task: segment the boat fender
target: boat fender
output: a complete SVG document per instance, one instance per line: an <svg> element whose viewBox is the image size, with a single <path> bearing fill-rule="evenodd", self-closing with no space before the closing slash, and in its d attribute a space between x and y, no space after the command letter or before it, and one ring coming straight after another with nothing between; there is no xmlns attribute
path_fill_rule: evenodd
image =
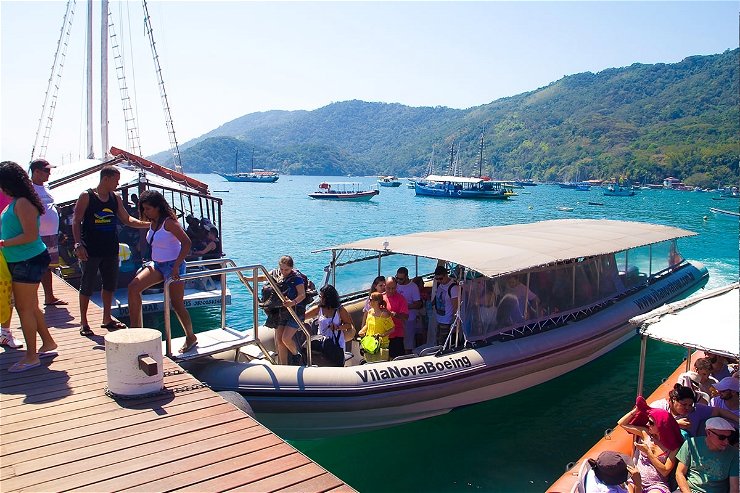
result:
<svg viewBox="0 0 740 493"><path fill-rule="evenodd" d="M233 391L218 391L217 393L225 400L233 405L237 408L242 411L246 414L254 418L255 416L254 412L245 397L237 392Z"/></svg>

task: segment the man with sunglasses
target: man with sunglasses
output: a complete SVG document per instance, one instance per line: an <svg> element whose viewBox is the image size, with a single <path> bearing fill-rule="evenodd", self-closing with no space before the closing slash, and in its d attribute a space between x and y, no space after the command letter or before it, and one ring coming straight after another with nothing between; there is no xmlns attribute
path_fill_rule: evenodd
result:
<svg viewBox="0 0 740 493"><path fill-rule="evenodd" d="M680 448L676 456L678 460L676 471L676 480L681 493L692 493L696 492L707 493L738 493L738 451L736 447L730 446L729 441L734 429L730 422L720 417L714 417L707 420L705 426L708 435L688 438Z"/></svg>
<svg viewBox="0 0 740 493"><path fill-rule="evenodd" d="M712 398L709 405L722 409L726 409L736 415L740 416L740 401L739 397L740 393L740 380L734 377L726 377L713 386L718 393L718 395Z"/></svg>
<svg viewBox="0 0 740 493"><path fill-rule="evenodd" d="M51 271L59 266L59 250L58 245L59 223L59 217L53 197L45 183L49 180L51 171L54 166L44 159L36 159L30 163L30 176L33 186L45 209L45 213L40 216L39 235L46 246L51 258L48 270L42 277L41 282L44 292L44 306L59 305L68 305L68 302L57 298L53 292Z"/></svg>

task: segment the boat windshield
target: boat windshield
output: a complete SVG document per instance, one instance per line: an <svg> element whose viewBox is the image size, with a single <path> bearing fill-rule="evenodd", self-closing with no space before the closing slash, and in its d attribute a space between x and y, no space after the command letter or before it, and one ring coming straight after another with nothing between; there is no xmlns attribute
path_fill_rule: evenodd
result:
<svg viewBox="0 0 740 493"><path fill-rule="evenodd" d="M471 341L483 340L514 328L568 315L596 306L639 286L646 285L649 278L661 275L683 260L676 248L674 240L611 254L579 259L545 268L493 278L489 278L469 271L461 289L460 319L466 340Z"/></svg>

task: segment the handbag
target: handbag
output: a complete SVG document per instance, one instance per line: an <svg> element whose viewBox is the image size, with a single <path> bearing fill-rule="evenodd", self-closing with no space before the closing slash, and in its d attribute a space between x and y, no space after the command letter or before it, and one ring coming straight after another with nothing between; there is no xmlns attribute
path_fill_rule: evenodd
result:
<svg viewBox="0 0 740 493"><path fill-rule="evenodd" d="M10 319L12 308L11 300L12 290L12 278L10 273L4 256L1 249L0 252L0 322L5 322Z"/></svg>
<svg viewBox="0 0 740 493"><path fill-rule="evenodd" d="M360 344L361 348L368 354L377 354L380 350L381 345L379 336L375 335L366 335L361 339Z"/></svg>
<svg viewBox="0 0 740 493"><path fill-rule="evenodd" d="M321 348L321 352L324 358L333 366L342 367L344 366L345 358L344 348L341 347L339 343L341 331L337 330L338 331L332 331L332 337L325 338L322 342Z"/></svg>

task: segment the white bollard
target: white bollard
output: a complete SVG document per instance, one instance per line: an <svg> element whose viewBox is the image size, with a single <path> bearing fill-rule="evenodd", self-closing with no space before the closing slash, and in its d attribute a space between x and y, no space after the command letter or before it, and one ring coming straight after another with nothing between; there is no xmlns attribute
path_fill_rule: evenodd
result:
<svg viewBox="0 0 740 493"><path fill-rule="evenodd" d="M134 328L107 333L105 337L107 376L107 382L108 390L116 395L132 396L156 392L163 388L163 356L161 334L158 330L143 328Z"/></svg>

